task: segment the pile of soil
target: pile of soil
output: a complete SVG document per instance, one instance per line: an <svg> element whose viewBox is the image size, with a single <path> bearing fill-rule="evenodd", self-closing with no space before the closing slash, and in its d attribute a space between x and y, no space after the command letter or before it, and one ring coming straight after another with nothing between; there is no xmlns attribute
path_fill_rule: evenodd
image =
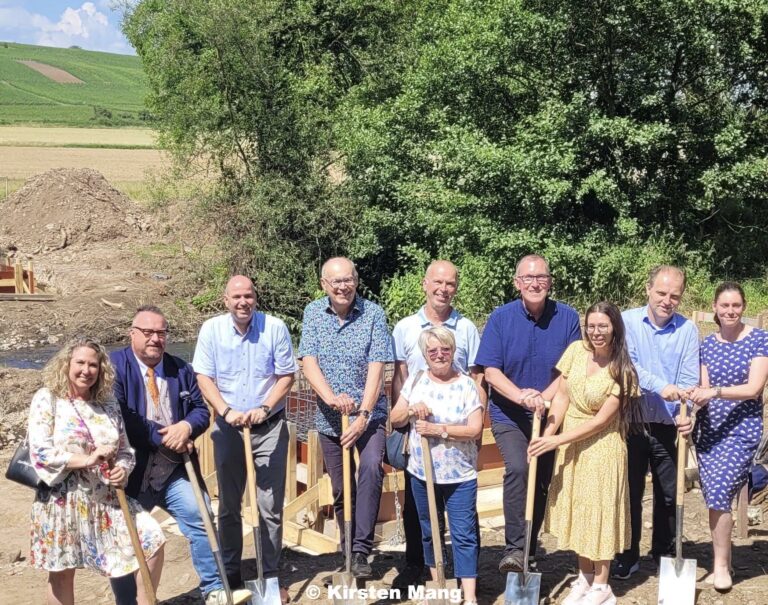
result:
<svg viewBox="0 0 768 605"><path fill-rule="evenodd" d="M12 446L22 440L26 431L26 420L33 392L42 387L42 373L35 370L26 370L0 367L0 451Z"/></svg>
<svg viewBox="0 0 768 605"><path fill-rule="evenodd" d="M0 248L30 254L37 254L70 247L80 247L90 243L130 238L150 229L149 223L144 219L142 210L125 195L116 189L97 171L90 169L54 169L31 178L3 204L3 221L0 230Z"/></svg>

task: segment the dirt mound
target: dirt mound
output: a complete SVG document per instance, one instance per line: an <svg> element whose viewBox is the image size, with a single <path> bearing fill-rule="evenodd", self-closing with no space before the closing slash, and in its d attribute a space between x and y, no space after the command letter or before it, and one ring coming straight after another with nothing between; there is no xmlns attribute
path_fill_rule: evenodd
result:
<svg viewBox="0 0 768 605"><path fill-rule="evenodd" d="M69 247L79 247L87 243L125 239L149 229L142 212L128 197L111 186L100 172L90 169L54 169L30 179L3 204L3 219L0 228L0 248L17 249L21 252L36 254Z"/></svg>
<svg viewBox="0 0 768 605"><path fill-rule="evenodd" d="M26 432L26 423L27 415L32 396L38 388L42 386L42 373L35 370L25 370L0 367L0 451L19 442Z"/></svg>

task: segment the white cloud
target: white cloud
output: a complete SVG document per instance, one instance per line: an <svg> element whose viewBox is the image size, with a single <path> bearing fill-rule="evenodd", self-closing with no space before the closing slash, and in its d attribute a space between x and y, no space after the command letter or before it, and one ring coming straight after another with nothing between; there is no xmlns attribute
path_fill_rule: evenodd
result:
<svg viewBox="0 0 768 605"><path fill-rule="evenodd" d="M0 39L10 41L47 46L62 47L79 46L85 49L126 54L133 54L133 50L116 25L110 23L108 15L100 10L93 2L84 2L79 8L67 7L56 22L43 15L29 12L17 6L0 9Z"/></svg>

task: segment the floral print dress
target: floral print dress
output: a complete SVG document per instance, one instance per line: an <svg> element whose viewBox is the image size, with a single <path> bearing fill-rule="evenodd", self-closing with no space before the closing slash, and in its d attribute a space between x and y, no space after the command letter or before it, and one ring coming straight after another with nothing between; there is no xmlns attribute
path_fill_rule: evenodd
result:
<svg viewBox="0 0 768 605"><path fill-rule="evenodd" d="M98 445L110 445L117 448L115 463L130 473L134 464L134 455L127 438L118 404L113 401L102 405L77 399L64 399L53 396L48 389L42 388L33 397L28 420L30 458L41 480L52 487L50 496L39 494L32 506L30 563L33 567L52 572L89 567L109 577L119 577L136 571L138 566L124 517L120 509L116 491L107 481L99 467L74 470L65 469L73 454L90 454ZM135 500L128 500L145 556L149 559L165 542L161 527Z"/></svg>

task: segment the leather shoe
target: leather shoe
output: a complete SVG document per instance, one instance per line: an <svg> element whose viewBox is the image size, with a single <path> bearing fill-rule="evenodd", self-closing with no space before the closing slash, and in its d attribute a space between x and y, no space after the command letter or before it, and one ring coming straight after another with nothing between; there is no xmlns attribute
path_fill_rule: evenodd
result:
<svg viewBox="0 0 768 605"><path fill-rule="evenodd" d="M524 565L524 553L521 551L513 551L505 554L502 558L498 566L500 573L522 573Z"/></svg>
<svg viewBox="0 0 768 605"><path fill-rule="evenodd" d="M423 583L424 571L424 566L408 565L394 578L391 587L400 591L407 590L409 586Z"/></svg>
<svg viewBox="0 0 768 605"><path fill-rule="evenodd" d="M634 573L638 572L640 568L639 561L629 561L617 558L611 573L611 577L616 579L623 580L629 579Z"/></svg>
<svg viewBox="0 0 768 605"><path fill-rule="evenodd" d="M369 578L372 574L372 570L366 555L355 551L352 555L351 571L354 578Z"/></svg>

